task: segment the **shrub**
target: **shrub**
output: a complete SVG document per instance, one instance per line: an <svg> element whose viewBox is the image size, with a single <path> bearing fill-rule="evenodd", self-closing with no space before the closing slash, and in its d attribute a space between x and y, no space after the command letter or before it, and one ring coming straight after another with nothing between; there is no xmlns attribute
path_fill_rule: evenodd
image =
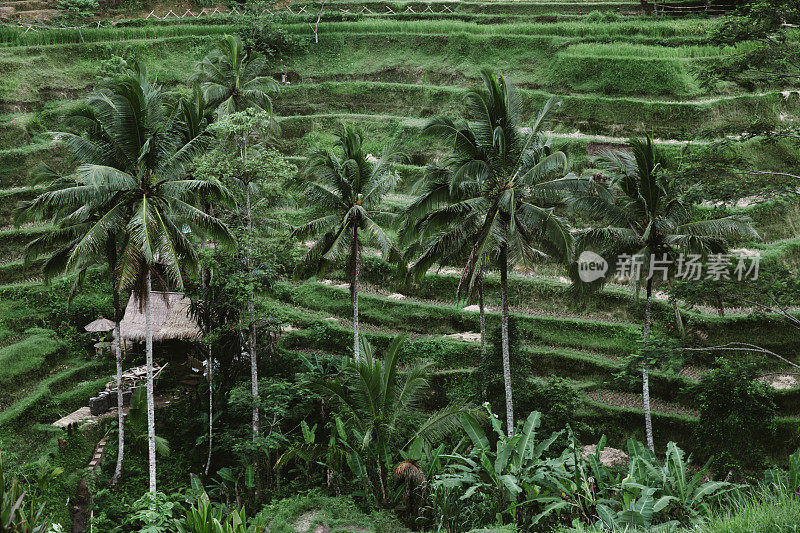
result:
<svg viewBox="0 0 800 533"><path fill-rule="evenodd" d="M255 17L250 24L241 29L239 33L247 49L263 54L269 58L284 57L303 52L307 49L310 41L308 37L289 32L285 29L276 25L272 20L266 17Z"/></svg>
<svg viewBox="0 0 800 533"><path fill-rule="evenodd" d="M715 459L715 468L723 473L729 471L739 473L744 469L762 467L765 455L764 444L770 440L775 431L775 420L776 406L767 385L756 381L759 374L757 365L749 363L735 363L718 359L719 367L704 374L698 387L699 395L700 419L696 431L699 449Z"/></svg>
<svg viewBox="0 0 800 533"><path fill-rule="evenodd" d="M72 23L76 23L80 20L89 18L93 16L99 6L97 0L61 0L58 4L58 9L65 13L65 17L70 18Z"/></svg>
<svg viewBox="0 0 800 533"><path fill-rule="evenodd" d="M576 423L575 412L580 408L582 403L580 395L566 379L557 377L537 378L532 379L522 388L515 390L515 410L518 410L520 418L533 411L538 411L542 413L543 420L541 431L547 434L560 430L569 425L574 429L578 429Z"/></svg>

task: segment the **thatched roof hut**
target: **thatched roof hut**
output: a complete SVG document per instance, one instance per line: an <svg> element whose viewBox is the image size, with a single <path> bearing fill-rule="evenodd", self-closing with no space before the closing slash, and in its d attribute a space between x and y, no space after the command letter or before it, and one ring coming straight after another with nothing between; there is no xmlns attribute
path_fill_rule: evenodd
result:
<svg viewBox="0 0 800 533"><path fill-rule="evenodd" d="M199 339L201 332L199 327L189 314L190 300L181 293L171 292L160 292L152 291L150 299L153 334L153 340L157 342L168 340L177 340L194 341ZM141 342L145 340L146 334L145 314L139 303L132 295L126 307L123 319L120 324L121 335L124 340Z"/></svg>

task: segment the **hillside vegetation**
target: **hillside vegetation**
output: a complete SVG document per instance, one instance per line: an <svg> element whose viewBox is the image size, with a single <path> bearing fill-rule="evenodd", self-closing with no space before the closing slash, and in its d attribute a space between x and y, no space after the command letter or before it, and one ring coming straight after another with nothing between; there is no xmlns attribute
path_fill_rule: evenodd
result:
<svg viewBox="0 0 800 533"><path fill-rule="evenodd" d="M173 528L170 501L203 510L196 483L225 508L224 522L239 502L251 517L263 506L257 531L430 530L464 531L483 526L549 531L572 523L581 530L649 526L599 508L605 490L611 499L627 474L643 487L650 481L645 466L686 465L684 453L712 463L716 480L754 481L766 467L784 466L800 444L800 379L779 387L770 385L775 375L792 375L800 360L797 311L800 299L800 214L797 179L800 147L792 135L771 135L800 126L800 89L792 79L746 84L707 79L713 65L756 49L753 41L721 45L710 40L725 19L703 16L655 16L637 2L391 2L334 0L320 8L319 2L293 2L270 15L227 14L181 19L138 19L118 5L83 28L0 24L0 448L14 475L33 475L27 465L49 455L67 474L37 494L51 517L66 526L72 519L62 500L73 493L97 439L115 441L116 427L110 419L67 439L49 424L82 406L113 379L113 354L97 356L82 327L99 316L113 317L112 282L123 271L138 291L146 274L129 274L140 257L131 253L113 270L98 257L75 259L84 271L43 274L47 253L26 254L26 244L57 232L59 216L22 217L20 209L50 189L47 179L73 172L81 161L50 132L80 131L88 95L134 69L163 90L166 103L193 101L199 62L217 49L223 36L239 36L248 53L264 53L272 79L270 131L253 167L237 168L242 132L209 107L197 120L217 137L185 165L190 178L221 180L235 206L197 205L229 226L239 248L229 254L216 238L195 239L188 222L179 232L199 252L198 267L178 276L170 268L153 269L153 285L218 304L229 323L202 325L209 342L190 353L215 367L219 425L213 445L208 444L209 388L204 381L187 385L177 371L180 346L156 350L156 359L172 364L158 383L178 401L158 405L158 432L169 441L170 459L158 458L159 491L188 493L191 472L193 496L158 502L165 531L196 531ZM403 155L387 163L385 193L375 210L386 219L401 219L425 190L430 168L447 164L457 142L425 130L433 117L459 118L474 112L468 94L483 85L486 70L514 81L525 125L555 96L563 102L541 131L549 153L561 150L573 176L604 185L608 170L597 158L615 150L630 155L630 138L648 138L669 163L664 170L684 183L694 225L724 217L747 220L759 237L732 239L729 253L760 254L759 284L658 282L650 304L646 287L615 281L588 295L576 292L575 274L552 255L510 270L507 284L496 269L480 275L482 322L476 290L465 296L464 249L411 278L385 243L403 240L403 227L365 231L356 324L351 284L355 264L344 247L318 258L324 268L301 273L302 257L325 237L299 237L299 229L319 215L323 204L305 192L302 177L319 152L339 145L341 132L360 131L365 164L378 165L387 146ZM326 395L324 383L340 379L358 348L354 328L375 352L376 366L396 356L392 379L412 379L422 366L430 389L364 433ZM706 446L702 436L713 397L710 387L725 380L736 364L769 408L770 433L750 434L759 460L747 464L732 452ZM788 493L740 493L726 483L708 488L708 503L664 500L662 521L714 531L747 531L773 501L787 503L776 532L797 516L797 480L781 485ZM107 490L116 457L112 445L94 482L97 531L139 531L150 501L137 499L148 490L147 422L133 414L122 484ZM527 509L499 465L516 443L488 427L506 416L501 346L510 344L518 428L540 443L552 431L570 428L541 448L523 450L521 462L551 452L548 477L525 484ZM629 451L630 469L606 470L575 447L598 442ZM440 449L419 438L384 456L438 410L449 426ZM635 441L646 442L640 362L643 352L654 358L648 377L654 453ZM556 202L548 214L571 220L573 236L597 223L597 217L569 211L568 202ZM250 399L250 355L258 337L261 399ZM623 505L650 505L673 489L658 484ZM581 463L597 485L571 485ZM127 355L125 367L145 364L145 353L139 347ZM250 439L251 412L262 410L261 433ZM461 501L478 494L480 502L455 521ZM455 471L471 472L476 489L457 484ZM188 257L160 243L154 257ZM768 351L708 349L739 344L755 345ZM502 318L502 292L507 286L508 325ZM256 187L245 180L250 174L268 176ZM647 352L650 334L658 341L657 355ZM209 476L205 452L217 456ZM797 41L798 30L788 27L788 40ZM477 406L491 399L488 415ZM327 218L313 229L330 229Z"/></svg>

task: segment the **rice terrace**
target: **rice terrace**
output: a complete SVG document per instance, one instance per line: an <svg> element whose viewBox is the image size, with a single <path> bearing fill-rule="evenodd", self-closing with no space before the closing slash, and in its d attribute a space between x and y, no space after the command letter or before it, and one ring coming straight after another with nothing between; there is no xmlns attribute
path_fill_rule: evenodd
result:
<svg viewBox="0 0 800 533"><path fill-rule="evenodd" d="M800 3L795 0L287 0L282 2L186 0L1 0L0 5L0 533L641 532L797 532L800 527Z"/></svg>

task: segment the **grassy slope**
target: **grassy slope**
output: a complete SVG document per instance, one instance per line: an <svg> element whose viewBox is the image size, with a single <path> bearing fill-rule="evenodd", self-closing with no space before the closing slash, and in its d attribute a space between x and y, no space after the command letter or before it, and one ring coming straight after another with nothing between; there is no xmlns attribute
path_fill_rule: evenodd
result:
<svg viewBox="0 0 800 533"><path fill-rule="evenodd" d="M692 70L718 51L698 46L702 34L713 22L632 19L620 22L571 20L540 24L517 19L507 24L483 24L432 17L428 20L403 21L375 19L322 23L320 45L286 58L286 69L294 83L275 99L282 115L313 115L284 119L284 148L297 156L331 139L329 131L344 122L357 122L368 132L370 150L377 154L382 143L400 138L416 166L405 170L411 176L445 149L417 136L425 118L439 112L460 113L465 89L475 84L480 68L491 67L509 74L520 84L528 113L551 94L567 94L562 115L565 126L587 133L620 136L647 130L669 138L689 138L701 127L716 135L737 130L757 115L787 111L790 105L778 93L710 95L698 86ZM66 167L64 156L49 146L45 131L57 125L59 113L94 86L104 70L115 63L114 56L140 58L168 86L185 86L195 61L211 48L215 35L232 29L221 25L148 24L143 27L89 30L79 36L70 31L0 34L0 68L9 75L0 79L0 122L18 133L0 136L0 185L4 199L28 197L30 192L9 189L29 183L29 172L42 160ZM591 387L602 386L619 364L608 356L629 353L638 329L635 309L619 325L595 321L605 312L595 308L598 314L576 319L521 318L528 326L525 338L545 369L555 374L578 377ZM462 313L454 307L411 302L400 304L376 296L364 298L363 319L370 335L380 343L399 330L415 335L414 352L434 355L441 370L455 371L473 366L478 352L474 344L428 337L434 316L438 334L476 328L476 314ZM306 286L288 291L272 304L274 312L284 314L307 329L285 337L286 347L329 349L328 340L345 347L349 306L344 290ZM638 430L640 416L636 410L615 410L587 401L585 418L629 431ZM769 168L786 160L790 152L768 151L737 142L753 168ZM587 166L587 149L607 139L561 137L577 166ZM692 421L660 414L656 423L665 431L685 435ZM10 263L0 269L0 281L7 283L29 277L20 263ZM669 376L654 376L655 392L678 402ZM778 239L792 236L769 215L762 222ZM21 234L16 230L0 232L0 244L14 249ZM308 38L308 27L300 22L284 26L290 32ZM344 325L319 327L330 314L337 315ZM11 215L5 201L0 213L7 221ZM710 328L722 332L721 322L710 321ZM506 7L519 14L525 3Z"/></svg>

